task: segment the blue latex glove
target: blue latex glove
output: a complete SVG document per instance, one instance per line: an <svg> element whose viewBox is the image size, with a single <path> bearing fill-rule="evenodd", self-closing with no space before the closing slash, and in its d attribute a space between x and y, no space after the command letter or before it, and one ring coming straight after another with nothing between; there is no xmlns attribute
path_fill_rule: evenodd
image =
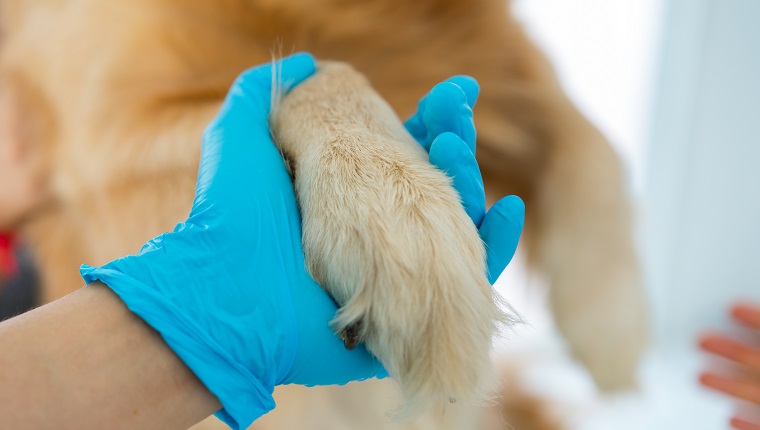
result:
<svg viewBox="0 0 760 430"><path fill-rule="evenodd" d="M271 139L268 124L272 68L266 64L243 73L233 85L216 119L208 127L204 136L195 200L188 220L177 225L174 230L149 241L137 255L125 257L98 268L83 265L81 272L87 283L100 280L116 292L128 307L155 329L225 407L216 415L234 428L244 428L275 406L271 396L275 385L293 383L308 385L340 384L386 374L380 363L361 346L349 352L328 325L337 310L333 300L306 274L301 243L301 223L292 183L279 153ZM314 60L309 54L298 54L282 60L280 74L287 87L296 85L315 72ZM501 223L494 217L493 228L506 233L509 241L517 242L513 222Z"/></svg>
<svg viewBox="0 0 760 430"><path fill-rule="evenodd" d="M483 180L475 157L476 141L476 132L473 120L473 111L479 92L479 87L475 79L468 76L455 76L444 82L437 85L419 102L418 111L405 124L408 131L429 153L429 161L453 178L453 183L461 198L464 208L477 227L487 250L488 279L493 284L511 260L516 250L523 226L525 206L518 196L508 196L501 199L487 212Z"/></svg>

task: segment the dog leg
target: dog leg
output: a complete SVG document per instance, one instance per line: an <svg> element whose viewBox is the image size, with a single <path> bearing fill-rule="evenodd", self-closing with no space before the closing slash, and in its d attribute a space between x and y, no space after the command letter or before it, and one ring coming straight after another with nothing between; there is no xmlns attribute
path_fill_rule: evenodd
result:
<svg viewBox="0 0 760 430"><path fill-rule="evenodd" d="M566 119L562 137L558 138L549 155L545 172L538 185L536 200L538 207L537 221L540 232L536 249L538 261L549 276L551 282L550 301L558 329L566 338L573 353L589 370L601 389L610 390L630 388L635 385L636 368L648 338L647 308L631 231L630 210L619 161L607 141L568 103L567 108L557 113L557 117Z"/></svg>
<svg viewBox="0 0 760 430"><path fill-rule="evenodd" d="M343 333L348 348L361 338L399 383L406 400L404 412L419 412L432 405L447 405L452 398L466 403L481 398L490 380L490 345L498 321L515 321L499 309L485 275L485 250L472 221L468 218L449 179L427 161L427 155L402 126L392 109L373 91L365 78L346 65L322 62L319 72L293 90L275 108L272 121L273 133L280 149L294 165L295 185L303 218L303 243L310 272L341 307L333 323L336 330Z"/></svg>

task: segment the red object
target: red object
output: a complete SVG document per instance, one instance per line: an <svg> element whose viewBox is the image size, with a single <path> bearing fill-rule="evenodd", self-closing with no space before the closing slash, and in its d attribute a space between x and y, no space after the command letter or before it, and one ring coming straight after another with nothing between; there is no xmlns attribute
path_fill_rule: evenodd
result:
<svg viewBox="0 0 760 430"><path fill-rule="evenodd" d="M12 234L0 234L0 274L14 275L18 268L13 251L14 245L14 239Z"/></svg>

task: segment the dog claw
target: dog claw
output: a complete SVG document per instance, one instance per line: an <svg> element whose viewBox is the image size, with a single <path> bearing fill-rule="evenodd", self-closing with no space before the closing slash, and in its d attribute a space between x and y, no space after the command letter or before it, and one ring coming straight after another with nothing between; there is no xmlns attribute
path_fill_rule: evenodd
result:
<svg viewBox="0 0 760 430"><path fill-rule="evenodd" d="M362 324L361 320L351 325L346 327L339 335L340 339L344 342L344 345L347 350L351 350L355 348L361 341L360 337L361 333Z"/></svg>

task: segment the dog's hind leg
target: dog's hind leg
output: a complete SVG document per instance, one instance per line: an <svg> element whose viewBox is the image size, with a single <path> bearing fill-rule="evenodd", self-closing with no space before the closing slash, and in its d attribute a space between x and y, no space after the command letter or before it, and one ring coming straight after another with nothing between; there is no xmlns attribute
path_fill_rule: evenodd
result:
<svg viewBox="0 0 760 430"><path fill-rule="evenodd" d="M534 257L551 280L550 302L558 329L565 336L573 353L589 370L600 388L610 390L629 388L633 386L638 363L648 338L648 316L632 234L631 212L620 163L609 143L568 102L566 106L557 103L556 118L563 122L562 133L550 148L544 173L537 184L535 200L538 232Z"/></svg>

